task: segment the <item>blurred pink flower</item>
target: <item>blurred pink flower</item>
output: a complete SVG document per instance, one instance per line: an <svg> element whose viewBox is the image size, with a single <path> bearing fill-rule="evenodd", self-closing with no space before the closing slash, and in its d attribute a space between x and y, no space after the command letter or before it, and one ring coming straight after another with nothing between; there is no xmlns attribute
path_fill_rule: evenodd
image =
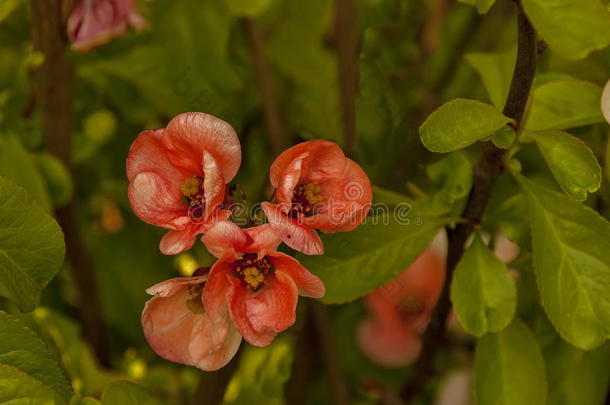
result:
<svg viewBox="0 0 610 405"><path fill-rule="evenodd" d="M170 121L166 128L141 132L130 148L127 159L126 168L129 181L128 195L131 206L136 215L146 222L170 230L161 240L160 249L163 254L176 254L189 249L193 244L197 234L204 233L216 220L225 219L230 215L229 211L220 209L226 195L226 184L235 177L241 162L241 154L240 143L234 130L230 125L222 120L207 114L191 112L180 114Z"/></svg>
<svg viewBox="0 0 610 405"><path fill-rule="evenodd" d="M605 86L602 93L601 100L601 109L605 118L608 123L610 123L610 79Z"/></svg>
<svg viewBox="0 0 610 405"><path fill-rule="evenodd" d="M229 319L217 320L213 324L205 311L202 299L202 292L207 281L209 274L197 275L198 271L194 277L169 279L148 289L146 293L155 296L147 302L143 311L141 320L145 337L153 350L160 356L170 361L197 367L203 370L210 371L218 369L228 363L235 354L241 342L241 337Z"/></svg>
<svg viewBox="0 0 610 405"><path fill-rule="evenodd" d="M321 280L312 274L295 259L285 254L275 251L280 242L268 224L246 229L242 229L229 221L220 221L209 230L202 239L208 250L218 258L211 270L209 278L203 290L203 300L206 311L212 321L224 325L228 316L232 319L240 334L251 344L257 346L265 346L270 344L278 333L288 328L294 323L298 295L318 298L324 295L325 289Z"/></svg>
<svg viewBox="0 0 610 405"><path fill-rule="evenodd" d="M265 202L261 204L270 224L281 240L289 246L306 254L323 254L323 244L315 229L328 233L350 231L357 227L365 218L370 208L372 198L371 185L366 173L354 162L346 157L340 147L333 142L322 140L315 140L301 143L286 150L274 161L270 169L270 181L275 190L273 203Z"/></svg>
<svg viewBox="0 0 610 405"><path fill-rule="evenodd" d="M421 347L421 335L425 330L430 320L431 313L435 306L441 293L445 277L444 264L436 254L429 248L420 255L418 259L393 281L375 291L365 298L365 304L369 310L369 316L360 323L358 333L359 344L364 353L372 360L382 365L390 367L399 367L411 363L419 354Z"/></svg>
<svg viewBox="0 0 610 405"><path fill-rule="evenodd" d="M88 51L109 42L114 37L119 37L125 35L130 27L141 29L146 26L146 22L136 9L134 5L134 0L78 0L69 17L67 23L68 35L73 49L81 51Z"/></svg>

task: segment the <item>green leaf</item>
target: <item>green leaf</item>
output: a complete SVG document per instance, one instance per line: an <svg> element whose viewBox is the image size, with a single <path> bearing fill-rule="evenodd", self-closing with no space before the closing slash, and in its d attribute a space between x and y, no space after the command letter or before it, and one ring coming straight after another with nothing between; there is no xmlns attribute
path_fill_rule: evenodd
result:
<svg viewBox="0 0 610 405"><path fill-rule="evenodd" d="M467 62L478 72L489 95L491 100L496 107L500 109L504 106L508 93L513 72L516 54L516 48L512 47L505 51L497 53L473 53L465 55Z"/></svg>
<svg viewBox="0 0 610 405"><path fill-rule="evenodd" d="M427 211L434 214L443 215L449 213L457 202L466 198L469 194L472 187L472 182L473 164L470 160L465 152L460 151L450 154L427 167L427 175L434 181L436 191L432 192L429 197L425 202Z"/></svg>
<svg viewBox="0 0 610 405"><path fill-rule="evenodd" d="M599 0L523 0L523 6L527 15L540 35L549 45L551 49L570 59L581 59L587 56L592 51L602 49L610 44L610 17L607 10Z"/></svg>
<svg viewBox="0 0 610 405"><path fill-rule="evenodd" d="M61 370L54 360L41 339L19 319L0 310L0 403L55 404L67 404L72 394L71 389ZM23 402L17 402L20 397ZM32 401L25 402L26 398Z"/></svg>
<svg viewBox="0 0 610 405"><path fill-rule="evenodd" d="M456 267L455 274L451 286L451 298L457 318L466 331L478 337L482 336L489 332L498 332L505 328L513 319L517 303L515 282L510 276L506 267L485 245L478 234Z"/></svg>
<svg viewBox="0 0 610 405"><path fill-rule="evenodd" d="M432 152L449 152L461 149L490 136L505 125L514 121L505 116L493 106L475 100L455 99L443 105L431 114L421 126L419 131L422 142Z"/></svg>
<svg viewBox="0 0 610 405"><path fill-rule="evenodd" d="M586 144L577 138L567 133L558 131L543 131L531 135L537 144L543 156L555 178L563 190L574 199L581 201L585 200L588 192L594 193L601 185L602 175L600 166L592 151L588 148Z"/></svg>
<svg viewBox="0 0 610 405"><path fill-rule="evenodd" d="M530 330L519 319L515 319L511 324L499 333L488 334L478 340L476 351L474 386L475 397L478 405L545 405L547 395L547 385L544 361L537 342Z"/></svg>
<svg viewBox="0 0 610 405"><path fill-rule="evenodd" d="M228 405L248 405L252 404L283 405L283 386L290 376L293 357L293 351L289 339L279 338L274 341L272 345L265 347L258 347L248 346L244 349L237 369L227 388L223 404Z"/></svg>
<svg viewBox="0 0 610 405"><path fill-rule="evenodd" d="M565 129L602 122L604 121L600 106L602 88L590 82L572 79L553 81L539 86L533 91L531 103L531 111L525 127L530 130Z"/></svg>
<svg viewBox="0 0 610 405"><path fill-rule="evenodd" d="M511 148L516 138L516 133L514 129L509 126L505 126L495 133L492 137L492 141L496 147L503 149L507 149Z"/></svg>
<svg viewBox="0 0 610 405"><path fill-rule="evenodd" d="M72 197L74 190L73 182L71 176L63 162L53 155L46 152L42 152L34 155L35 160L39 173L44 179L49 191L49 195L55 208L60 208L67 204Z"/></svg>
<svg viewBox="0 0 610 405"><path fill-rule="evenodd" d="M477 8L480 14L484 14L488 12L495 2L495 0L459 0L463 3L478 7Z"/></svg>
<svg viewBox="0 0 610 405"><path fill-rule="evenodd" d="M61 229L55 221L25 190L4 177L0 176L0 296L8 298L18 304L19 308L25 312L33 310L38 304L42 290L58 271L63 262L65 248Z"/></svg>
<svg viewBox="0 0 610 405"><path fill-rule="evenodd" d="M1 22L9 16L22 2L22 0L3 0L0 4L0 22Z"/></svg>
<svg viewBox="0 0 610 405"><path fill-rule="evenodd" d="M0 175L5 175L23 187L47 209L51 208L49 197L42 178L38 171L32 156L21 144L19 140L16 136L10 134L5 137L0 137Z"/></svg>
<svg viewBox="0 0 610 405"><path fill-rule="evenodd" d="M575 346L585 350L593 349L603 343L610 332L610 297L606 288L610 283L610 224L593 210L559 193L550 190L517 175L520 185L528 200L531 220L535 270L543 306L550 320L563 338Z"/></svg>
<svg viewBox="0 0 610 405"><path fill-rule="evenodd" d="M162 405L162 402L149 394L145 389L138 385L127 381L118 381L109 385L101 397L101 405Z"/></svg>
<svg viewBox="0 0 610 405"><path fill-rule="evenodd" d="M232 14L238 17L246 17L255 18L261 15L269 8L272 3L272 0L227 0L226 4L227 4Z"/></svg>
<svg viewBox="0 0 610 405"><path fill-rule="evenodd" d="M364 295L390 281L409 266L425 248L441 226L448 220L428 217L420 217L410 211L410 207L406 206L403 212L400 208L391 214L368 217L363 225L350 232L323 235L325 254L320 256L299 255L298 257L302 264L322 279L326 287L326 296L321 299L327 303L342 303L356 299Z"/></svg>

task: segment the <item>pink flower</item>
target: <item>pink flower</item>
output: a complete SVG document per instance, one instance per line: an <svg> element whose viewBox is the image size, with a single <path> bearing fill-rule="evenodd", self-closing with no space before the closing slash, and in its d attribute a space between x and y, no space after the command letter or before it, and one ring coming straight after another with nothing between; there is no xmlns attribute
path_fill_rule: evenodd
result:
<svg viewBox="0 0 610 405"><path fill-rule="evenodd" d="M204 309L202 298L202 292L207 281L208 274L185 278L176 278L165 281L150 288L146 291L154 297L147 302L143 311L141 320L145 337L152 348L158 355L170 361L195 366L203 370L210 371L218 369L228 363L235 354L241 342L241 337L230 320L226 318L212 323Z"/></svg>
<svg viewBox="0 0 610 405"><path fill-rule="evenodd" d="M146 21L137 11L132 0L78 0L68 19L67 24L68 35L73 49L81 51L88 51L109 42L114 37L119 37L125 35L130 27L141 29L146 25Z"/></svg>
<svg viewBox="0 0 610 405"><path fill-rule="evenodd" d="M318 298L324 295L325 289L321 280L312 274L295 259L285 254L275 251L280 242L268 224L246 229L242 229L230 222L220 221L201 238L209 251L219 258L212 268L203 292L203 300L206 311L211 319L223 325L227 316L231 318L244 339L255 346L265 346L270 344L278 333L290 327L295 322L295 313L298 295Z"/></svg>
<svg viewBox="0 0 610 405"><path fill-rule="evenodd" d="M189 249L193 244L197 234L203 233L217 220L227 218L231 212L220 209L226 194L226 184L233 179L239 168L241 160L240 144L234 129L227 123L206 113L183 113L171 120L165 129L142 131L131 146L127 159L127 175L130 182L128 194L132 209L144 222L171 230L161 240L160 249L163 254L176 254Z"/></svg>
<svg viewBox="0 0 610 405"><path fill-rule="evenodd" d="M358 164L345 157L340 147L335 143L323 140L315 140L301 143L286 150L275 160L270 169L270 181L275 190L274 203L264 202L262 207L270 224L281 240L289 246L306 254L323 254L324 248L321 240L315 229L328 233L353 230L364 220L370 208L372 197L370 180Z"/></svg>
<svg viewBox="0 0 610 405"><path fill-rule="evenodd" d="M361 348L366 355L379 364L391 367L403 366L412 362L419 354L421 347L421 335L425 330L430 320L430 316L439 298L445 278L445 272L444 265L435 253L428 249L408 268L394 280L371 294L365 298L365 303L369 310L370 316L364 319L359 326L358 337Z"/></svg>
<svg viewBox="0 0 610 405"><path fill-rule="evenodd" d="M602 93L601 100L601 109L604 116L607 122L610 123L610 79L605 86Z"/></svg>

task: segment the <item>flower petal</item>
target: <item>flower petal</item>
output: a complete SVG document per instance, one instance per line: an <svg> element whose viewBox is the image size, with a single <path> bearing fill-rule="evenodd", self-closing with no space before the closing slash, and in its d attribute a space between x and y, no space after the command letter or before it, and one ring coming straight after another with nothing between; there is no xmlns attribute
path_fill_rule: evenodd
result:
<svg viewBox="0 0 610 405"><path fill-rule="evenodd" d="M319 236L314 229L300 223L296 220L284 214L281 210L281 206L277 204L271 204L264 201L261 205L273 230L282 241L292 248L308 255L320 255L324 253L324 249L323 244Z"/></svg>
<svg viewBox="0 0 610 405"><path fill-rule="evenodd" d="M183 229L189 222L187 215L187 207L183 200L179 189L175 187L169 182L155 173L149 172L143 172L136 175L129 184L128 192L128 196L132 209L137 216L144 221L150 224L170 229Z"/></svg>
<svg viewBox="0 0 610 405"><path fill-rule="evenodd" d="M307 156L303 161L301 179L308 183L316 183L341 177L343 173L345 164L345 156L342 150L336 143L324 140L315 140L300 143L288 149L278 156L270 168L270 180L273 187L277 188L279 183L288 168L296 158L307 152Z"/></svg>
<svg viewBox="0 0 610 405"><path fill-rule="evenodd" d="M223 260L219 260L214 264L209 273L209 278L204 288L203 295L203 302L206 312L212 321L222 323L228 318L227 295L229 289L231 285L230 279L232 271L231 265Z"/></svg>
<svg viewBox="0 0 610 405"><path fill-rule="evenodd" d="M373 361L381 365L389 367L401 367L412 363L418 356L421 350L422 343L420 338L417 333L411 331L407 328L400 325L389 325L373 321L372 319L365 319L360 324L358 330L358 338L359 344L363 352Z"/></svg>
<svg viewBox="0 0 610 405"><path fill-rule="evenodd" d="M163 141L164 145L171 151L169 156L173 163L188 170L200 171L203 166L204 151L208 151L214 158L223 177L225 182L231 181L236 174L241 163L241 148L239 140L233 128L226 122L209 114L197 112L182 113L171 120L167 126Z"/></svg>
<svg viewBox="0 0 610 405"><path fill-rule="evenodd" d="M171 361L198 367L203 370L210 371L218 369L226 365L236 352L242 339L228 319L223 325L213 324L205 313L194 313L185 305L190 298L187 291L187 286L198 283L197 278L192 278L182 283L172 282L168 290L164 290L165 296L156 296L147 302L143 311L141 320L145 337L155 352L162 357Z"/></svg>
<svg viewBox="0 0 610 405"><path fill-rule="evenodd" d="M288 275L293 280L299 291L299 295L314 298L321 298L325 293L325 287L322 281L316 276L311 273L296 259L283 253L277 252L271 252L267 255L275 268Z"/></svg>
<svg viewBox="0 0 610 405"><path fill-rule="evenodd" d="M217 257L224 257L235 256L241 252L245 252L247 248L253 241L251 236L234 223L227 221L218 221L209 229L201 239L204 244L211 254Z"/></svg>
<svg viewBox="0 0 610 405"><path fill-rule="evenodd" d="M193 245L200 230L198 226L190 224L181 230L171 230L163 236L160 242L160 252L166 255L175 255L190 249Z"/></svg>
<svg viewBox="0 0 610 405"><path fill-rule="evenodd" d="M275 251L281 242L281 241L268 223L254 227L251 227L243 230L251 237L252 241L244 252L248 253L258 253L262 257L268 252Z"/></svg>
<svg viewBox="0 0 610 405"><path fill-rule="evenodd" d="M161 297L168 297L174 295L182 289L191 285L200 284L206 281L208 277L207 273L206 275L202 276L190 277L179 277L166 280L146 289L146 293L153 296L157 295Z"/></svg>
<svg viewBox="0 0 610 405"><path fill-rule="evenodd" d="M601 108L604 116L607 122L610 123L610 79L605 86L602 93L601 100Z"/></svg>
<svg viewBox="0 0 610 405"><path fill-rule="evenodd" d="M303 161L310 155L306 152L293 159L284 169L276 184L275 199L281 203L291 203L294 189L298 184L300 180L303 166Z"/></svg>
<svg viewBox="0 0 610 405"><path fill-rule="evenodd" d="M225 182L216 161L211 153L210 154L206 149L203 154L204 187L204 194L206 203L205 208L205 216L207 222L214 213L214 212L223 201L225 196Z"/></svg>
<svg viewBox="0 0 610 405"><path fill-rule="evenodd" d="M294 324L296 315L296 307L298 296L296 285L290 277L277 269L272 275L268 275L262 288L257 291L253 291L247 288L240 279L232 279L232 286L229 290L229 304L232 318L243 337L251 344L257 346L265 346L271 343L276 334L286 329Z"/></svg>

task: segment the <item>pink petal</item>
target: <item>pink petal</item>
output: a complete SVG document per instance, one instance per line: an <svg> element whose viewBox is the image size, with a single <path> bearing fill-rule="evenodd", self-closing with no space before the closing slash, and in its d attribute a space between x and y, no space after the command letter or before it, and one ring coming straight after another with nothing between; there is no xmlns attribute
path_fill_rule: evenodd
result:
<svg viewBox="0 0 610 405"><path fill-rule="evenodd" d="M173 163L188 170L195 171L199 170L203 167L204 151L209 152L216 162L225 182L231 181L236 174L241 163L241 148L239 140L233 128L227 122L208 114L197 112L190 112L181 114L172 119L167 126L163 142L166 147L171 150L170 157Z"/></svg>
<svg viewBox="0 0 610 405"><path fill-rule="evenodd" d="M227 257L231 256L235 257L240 252L245 252L247 248L253 241L249 234L233 223L228 221L219 221L212 226L202 238L202 241L211 254L217 257Z"/></svg>
<svg viewBox="0 0 610 405"><path fill-rule="evenodd" d="M270 180L273 187L277 188L286 171L293 161L302 154L307 153L307 157L303 162L301 179L307 183L316 183L333 179L338 178L343 174L345 163L345 157L342 150L336 143L324 140L313 140L298 144L284 151L273 163L270 169Z"/></svg>
<svg viewBox="0 0 610 405"><path fill-rule="evenodd" d="M228 318L227 295L229 288L231 285L230 279L233 272L233 268L229 263L219 260L213 266L209 273L209 278L204 288L203 295L203 303L206 311L212 321L222 323Z"/></svg>
<svg viewBox="0 0 610 405"><path fill-rule="evenodd" d="M161 297L168 297L174 295L186 287L193 285L202 283L206 281L209 275L203 275L205 276L189 277L179 277L166 280L146 289L146 293L152 296L157 295Z"/></svg>
<svg viewBox="0 0 610 405"><path fill-rule="evenodd" d="M190 223L188 226L181 230L171 230L163 236L160 242L160 252L166 255L175 255L188 250L192 247L196 239L196 237L199 231L199 227Z"/></svg>
<svg viewBox="0 0 610 405"><path fill-rule="evenodd" d="M197 284L201 281L199 277L194 277L182 282L172 280L158 285L152 288L164 294L156 296L147 302L143 311L141 320L145 337L153 349L159 356L174 362L195 366L203 370L210 371L218 369L227 364L237 351L242 337L237 332L231 322L227 321L223 324L213 324L205 313L195 314L187 307L186 303L189 298L187 287L193 284Z"/></svg>
<svg viewBox="0 0 610 405"><path fill-rule="evenodd" d="M315 298L321 298L325 293L325 287L322 281L316 276L311 273L294 258L285 254L278 252L268 253L269 258L274 267L290 277L298 288L299 295Z"/></svg>
<svg viewBox="0 0 610 405"><path fill-rule="evenodd" d="M223 201L225 196L225 182L216 161L212 155L206 150L203 154L204 188L204 194L206 202L205 211L205 218L208 219Z"/></svg>
<svg viewBox="0 0 610 405"><path fill-rule="evenodd" d="M284 169L277 182L275 193L275 199L281 203L291 203L294 189L298 184L300 180L304 160L308 157L308 153L305 152L293 159Z"/></svg>
<svg viewBox="0 0 610 405"><path fill-rule="evenodd" d="M243 230L251 237L252 241L244 252L249 253L259 253L259 256L263 257L268 252L275 251L281 242L281 241L268 223L254 227L251 227Z"/></svg>
<svg viewBox="0 0 610 405"><path fill-rule="evenodd" d="M170 229L183 229L189 221L187 216L187 209L179 189L169 182L155 173L149 172L143 172L136 175L129 184L128 192L128 196L132 209L137 216L144 221L150 224Z"/></svg>
<svg viewBox="0 0 610 405"><path fill-rule="evenodd" d="M420 337L415 333L406 328L399 325L389 325L376 322L370 319L366 319L359 324L358 333L358 338L359 344L363 352L373 361L381 365L388 367L401 367L412 363L419 355L422 345Z"/></svg>
<svg viewBox="0 0 610 405"><path fill-rule="evenodd" d="M162 144L161 140L164 130L159 128L158 130L147 130L140 133L136 138L130 148L126 163L126 170L129 181L133 181L134 177L143 172L155 173L161 178L179 188L185 178L191 177L193 174L184 170L175 167L170 161L167 156L167 150Z"/></svg>
<svg viewBox="0 0 610 405"><path fill-rule="evenodd" d="M296 220L284 214L281 210L281 206L277 204L271 204L267 202L263 202L261 206L273 230L282 241L292 248L308 255L320 255L324 253L324 249L323 244L319 236L314 229L301 224Z"/></svg>

